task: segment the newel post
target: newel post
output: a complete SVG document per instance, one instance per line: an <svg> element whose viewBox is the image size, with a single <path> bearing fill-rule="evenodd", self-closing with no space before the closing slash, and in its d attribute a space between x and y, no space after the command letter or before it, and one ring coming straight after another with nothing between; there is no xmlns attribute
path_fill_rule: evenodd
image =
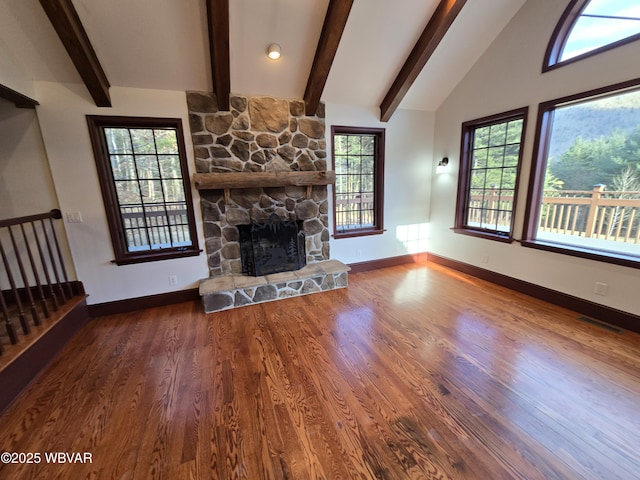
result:
<svg viewBox="0 0 640 480"><path fill-rule="evenodd" d="M589 209L585 234L586 237L592 237L595 230L595 226L599 202L603 191L605 190L606 186L602 184L597 184L593 186L591 201L589 205Z"/></svg>

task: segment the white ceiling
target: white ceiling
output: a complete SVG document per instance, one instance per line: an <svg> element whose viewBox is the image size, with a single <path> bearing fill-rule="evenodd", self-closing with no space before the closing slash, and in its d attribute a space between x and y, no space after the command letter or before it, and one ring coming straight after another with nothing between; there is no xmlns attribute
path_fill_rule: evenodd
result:
<svg viewBox="0 0 640 480"><path fill-rule="evenodd" d="M176 90L211 90L210 69L205 0L72 0L111 85L116 86ZM263 94L286 98L302 98L329 0L230 0L230 26L231 92L238 94ZM355 0L322 97L325 102L378 107L402 65L427 23L440 0ZM422 110L435 110L473 65L526 0L469 0L399 107ZM80 78L37 0L0 0L0 48L4 57L9 57L26 78L37 81L80 82ZM267 45L274 42L281 44L283 55L279 61L270 61L265 54Z"/></svg>

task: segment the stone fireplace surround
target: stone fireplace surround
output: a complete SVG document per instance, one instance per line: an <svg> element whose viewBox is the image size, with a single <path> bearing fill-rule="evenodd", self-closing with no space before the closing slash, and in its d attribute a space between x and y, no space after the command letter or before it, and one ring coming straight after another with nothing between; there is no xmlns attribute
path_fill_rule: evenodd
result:
<svg viewBox="0 0 640 480"><path fill-rule="evenodd" d="M200 290L206 312L347 286L347 267L335 260L329 260L328 201L327 185L300 186L287 185L263 188L200 189L207 261L210 277L201 282ZM261 97L231 96L231 111L218 111L215 95L205 92L187 92L187 101L197 174L244 172L250 174L258 172L323 172L327 170L324 109L322 104L316 116L304 116L304 101ZM299 271L262 277L247 278L241 274L240 246L237 225L266 221L274 213L284 220L300 220L306 237L306 268Z"/></svg>

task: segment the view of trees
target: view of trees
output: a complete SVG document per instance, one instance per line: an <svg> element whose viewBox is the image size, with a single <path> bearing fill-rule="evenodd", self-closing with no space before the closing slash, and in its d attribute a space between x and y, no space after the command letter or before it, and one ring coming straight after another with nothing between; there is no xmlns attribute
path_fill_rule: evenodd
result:
<svg viewBox="0 0 640 480"><path fill-rule="evenodd" d="M541 198L540 228L548 232L626 242L638 243L640 213L637 202L640 198L640 91L629 91L618 94L555 107L550 118L550 141L544 188ZM491 230L508 231L510 227L518 166L523 119L514 119L492 124L474 126L472 132L470 182L466 223L470 225ZM595 185L604 185L594 194Z"/></svg>
<svg viewBox="0 0 640 480"><path fill-rule="evenodd" d="M472 132L470 175L470 186L467 200L466 225L494 231L507 232L511 229L513 204L517 178L520 150L524 121L522 115L518 115L504 121L471 127L468 131Z"/></svg>
<svg viewBox="0 0 640 480"><path fill-rule="evenodd" d="M499 188L503 190L508 190L512 193L515 188L523 123L522 118L479 128L474 131L471 189L486 189Z"/></svg>
<svg viewBox="0 0 640 480"><path fill-rule="evenodd" d="M593 186L599 184L606 185L606 190L627 191L640 191L640 130L640 90L558 108L554 112L548 163L546 189L579 190L592 190Z"/></svg>
<svg viewBox="0 0 640 480"><path fill-rule="evenodd" d="M357 134L358 135L336 134L334 138L334 150L336 181L336 224L340 229L357 228L372 226L374 221L373 208L373 199L375 184L375 155L375 135Z"/></svg>
<svg viewBox="0 0 640 480"><path fill-rule="evenodd" d="M160 248L190 242L186 214L185 195L177 139L176 129L124 128L105 128L104 132L112 170L114 182L127 243L130 251L142 248Z"/></svg>
<svg viewBox="0 0 640 480"><path fill-rule="evenodd" d="M602 184L607 186L607 190L626 191L640 191L640 125L629 133L618 129L608 136L601 136L592 140L586 140L581 137L576 138L572 146L555 161L551 159L548 170L555 181L555 188L561 185L563 190L591 190L595 184Z"/></svg>
<svg viewBox="0 0 640 480"><path fill-rule="evenodd" d="M373 192L374 188L373 180L374 168L374 155L375 137L372 135L335 135L334 142L336 168L336 188L339 193L350 193Z"/></svg>
<svg viewBox="0 0 640 480"><path fill-rule="evenodd" d="M144 129L122 128L106 128L105 132L113 174L120 205L146 203L181 202L185 201L175 129Z"/></svg>
<svg viewBox="0 0 640 480"><path fill-rule="evenodd" d="M559 105L552 111L549 149L540 217L540 229L547 232L636 244L640 237L640 210L638 202L640 198L640 91L636 90L588 100L575 104ZM610 246L614 252L624 247ZM575 198L588 199L581 202Z"/></svg>

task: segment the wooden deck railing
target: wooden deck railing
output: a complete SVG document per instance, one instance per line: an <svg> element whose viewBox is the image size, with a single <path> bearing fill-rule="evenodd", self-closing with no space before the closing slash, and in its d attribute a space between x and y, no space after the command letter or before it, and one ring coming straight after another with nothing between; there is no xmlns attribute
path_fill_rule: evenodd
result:
<svg viewBox="0 0 640 480"><path fill-rule="evenodd" d="M544 231L594 238L640 244L640 192L605 192L605 186L595 186L591 192L571 191L559 192L557 196L546 195L544 199L539 228Z"/></svg>
<svg viewBox="0 0 640 480"><path fill-rule="evenodd" d="M335 208L336 224L339 227L346 226L368 226L373 225L374 219L374 197L373 193L355 193L351 194L341 194L337 195Z"/></svg>
<svg viewBox="0 0 640 480"><path fill-rule="evenodd" d="M590 191L546 191L542 201L539 227L540 231L622 242L640 244L640 192L631 192L605 191L604 185L597 185ZM513 195L501 195L500 189L492 189L486 197L472 193L469 215L469 222L509 227L511 220L510 212L513 199ZM488 216L484 219L480 218L483 212Z"/></svg>
<svg viewBox="0 0 640 480"><path fill-rule="evenodd" d="M121 206L121 213L124 231L127 241L127 245L130 250L147 249L153 246L164 245L175 246L191 242L186 206L182 201L176 203L150 204L131 206Z"/></svg>
<svg viewBox="0 0 640 480"><path fill-rule="evenodd" d="M0 255L2 262L2 269L0 273L0 308L7 337L12 344L18 343L20 334L30 334L32 326L40 325L42 321L41 315L47 318L75 295L85 293L75 291L81 283L69 280L68 273L55 229L54 220L61 219L61 211L56 209L46 213L4 220L0 220ZM14 322L19 321L21 333ZM0 340L0 355L4 349Z"/></svg>

